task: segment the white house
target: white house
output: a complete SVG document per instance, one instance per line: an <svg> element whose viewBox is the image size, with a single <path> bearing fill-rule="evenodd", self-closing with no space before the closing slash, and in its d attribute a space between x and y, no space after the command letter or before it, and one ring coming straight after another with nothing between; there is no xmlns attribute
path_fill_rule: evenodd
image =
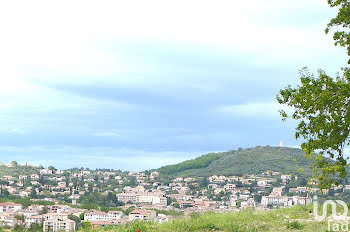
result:
<svg viewBox="0 0 350 232"><path fill-rule="evenodd" d="M24 208L23 207L21 204L17 204L12 202L6 202L4 203L0 203L0 213L2 212L6 212L10 211L15 212Z"/></svg>

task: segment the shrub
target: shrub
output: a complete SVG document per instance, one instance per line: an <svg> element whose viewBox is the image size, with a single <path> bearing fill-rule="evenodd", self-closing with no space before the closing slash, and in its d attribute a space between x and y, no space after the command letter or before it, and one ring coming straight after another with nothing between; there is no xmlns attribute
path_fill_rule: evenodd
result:
<svg viewBox="0 0 350 232"><path fill-rule="evenodd" d="M297 229L298 230L303 228L303 225L300 223L296 221L291 221L293 222L289 222L287 227L291 229Z"/></svg>

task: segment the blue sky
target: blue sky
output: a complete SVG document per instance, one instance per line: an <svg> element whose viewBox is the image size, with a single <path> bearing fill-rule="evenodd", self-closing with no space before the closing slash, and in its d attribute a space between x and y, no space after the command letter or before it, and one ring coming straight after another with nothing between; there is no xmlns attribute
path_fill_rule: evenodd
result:
<svg viewBox="0 0 350 232"><path fill-rule="evenodd" d="M214 1L62 1L55 3L45 1L23 2L20 8L13 2L0 3L0 26L2 33L0 44L0 161L6 163L15 160L24 163L51 165L61 168L81 167L138 170L153 168L182 161L212 151L224 151L241 147L251 147L259 145L278 145L281 139L288 146L297 146L301 143L293 138L294 122L282 123L277 111L280 107L274 99L278 90L290 84L298 84L298 70L307 65L312 71L322 68L330 74L335 74L346 62L345 50L333 46L332 38L324 34L325 25L336 13L335 9L330 9L325 0L290 0Z"/></svg>

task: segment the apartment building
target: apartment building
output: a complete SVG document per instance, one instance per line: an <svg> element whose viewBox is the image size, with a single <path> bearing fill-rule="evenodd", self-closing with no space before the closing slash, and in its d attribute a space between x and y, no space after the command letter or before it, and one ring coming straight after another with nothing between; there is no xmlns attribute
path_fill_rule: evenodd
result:
<svg viewBox="0 0 350 232"><path fill-rule="evenodd" d="M51 231L55 232L56 231L67 231L67 232L76 230L75 229L75 223L73 220L60 218L58 217L54 217L54 218L44 221L43 227L43 231L46 232Z"/></svg>
<svg viewBox="0 0 350 232"><path fill-rule="evenodd" d="M152 210L133 210L129 215L129 221L141 220L142 221L152 221L156 219L156 212Z"/></svg>

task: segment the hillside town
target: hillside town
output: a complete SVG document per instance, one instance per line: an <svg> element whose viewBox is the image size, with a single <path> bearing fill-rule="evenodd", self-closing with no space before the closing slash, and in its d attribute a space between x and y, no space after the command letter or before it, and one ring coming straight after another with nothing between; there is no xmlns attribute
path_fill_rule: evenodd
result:
<svg viewBox="0 0 350 232"><path fill-rule="evenodd" d="M83 169L59 170L52 167L47 168L39 167L20 166L15 163L3 166L6 170L17 169L29 169L35 173L30 174L10 175L2 175L1 180L0 227L5 228L13 228L17 227L30 228L39 228L45 231L72 231L81 226L88 226L94 228L119 225L136 220L162 222L170 221L179 216L210 211L222 213L227 212L234 212L250 208L257 210L267 210L278 207L288 207L296 205L307 205L311 203L311 196L320 193L317 188L308 187L305 178L290 174L268 171L257 175L235 176L218 176L214 175L206 178L196 177L185 177L164 178L158 171L132 172L124 172L112 170L95 170ZM324 193L336 196L347 194L350 189L350 185L339 185ZM24 203L20 203L21 199Z"/></svg>

